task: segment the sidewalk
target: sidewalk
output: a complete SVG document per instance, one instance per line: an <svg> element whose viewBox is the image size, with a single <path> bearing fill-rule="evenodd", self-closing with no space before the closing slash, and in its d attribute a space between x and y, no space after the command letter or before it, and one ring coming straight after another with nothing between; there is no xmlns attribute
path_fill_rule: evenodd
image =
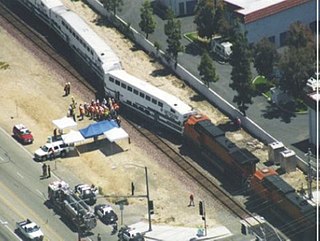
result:
<svg viewBox="0 0 320 241"><path fill-rule="evenodd" d="M148 223L144 222L139 222L129 226L132 228L141 233L145 233L145 240L166 241L172 241L174 237L174 241L186 241L209 240L234 240L231 238L233 235L226 227L222 226L217 227L208 229L206 237L198 237L196 236L198 229L196 228L191 228L174 226L164 225L152 225L152 231L148 232Z"/></svg>

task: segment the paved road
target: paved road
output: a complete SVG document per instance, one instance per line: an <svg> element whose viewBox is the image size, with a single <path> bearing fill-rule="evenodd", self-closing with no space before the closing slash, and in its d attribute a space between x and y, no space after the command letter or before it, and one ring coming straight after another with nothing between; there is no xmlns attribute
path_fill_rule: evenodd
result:
<svg viewBox="0 0 320 241"><path fill-rule="evenodd" d="M253 97L253 103L247 111L247 116L253 120L265 130L277 139L281 141L287 146L297 152L299 156L305 159L304 155L307 151L307 144L309 135L308 114L297 115L284 112L269 104L265 98L261 96ZM232 100L235 92L228 86L231 80L231 66L228 64L223 64L215 62L216 71L220 77L219 81L211 85L211 88L226 99L229 103L233 104ZM196 76L199 77L197 68L200 62L201 51L183 37L182 42L185 47L185 53L179 53L178 62ZM138 24L140 20L140 6L144 0L137 0L135 1L125 0L124 5L121 12L118 13L120 17L131 24L131 26L140 31ZM155 17L157 23L155 32L149 36L149 40L153 42L157 41L160 45L162 49L166 49L166 37L164 34L164 27L165 21L156 14ZM182 28L182 34L189 32L195 31L196 27L193 22L194 17L192 16L178 18L180 19ZM252 68L253 74L255 74L255 70Z"/></svg>

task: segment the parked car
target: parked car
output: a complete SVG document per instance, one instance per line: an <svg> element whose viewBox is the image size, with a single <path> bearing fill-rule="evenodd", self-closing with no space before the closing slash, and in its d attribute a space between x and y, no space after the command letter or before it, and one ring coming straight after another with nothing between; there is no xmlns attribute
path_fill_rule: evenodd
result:
<svg viewBox="0 0 320 241"><path fill-rule="evenodd" d="M110 205L104 204L99 204L94 207L94 209L95 213L103 223L107 224L107 225L116 223L118 219L118 217L116 213L115 213Z"/></svg>
<svg viewBox="0 0 320 241"><path fill-rule="evenodd" d="M65 157L69 151L74 150L74 146L69 144L64 143L62 140L59 141L47 143L46 144L35 151L34 158L37 161L44 161L48 159L52 159L56 157Z"/></svg>
<svg viewBox="0 0 320 241"><path fill-rule="evenodd" d="M13 136L20 142L23 144L29 144L33 143L34 139L32 133L31 135L31 131L24 125L22 124L18 124L14 126L12 132L13 132Z"/></svg>
<svg viewBox="0 0 320 241"><path fill-rule="evenodd" d="M96 189L91 186L90 186L87 184L79 184L75 186L75 193L89 205L93 205L95 204L97 199L96 196L97 194Z"/></svg>
<svg viewBox="0 0 320 241"><path fill-rule="evenodd" d="M17 231L21 233L27 240L37 241L41 241L44 239L44 235L41 230L39 226L34 222L32 222L32 221L28 219L20 222L18 222L16 223Z"/></svg>

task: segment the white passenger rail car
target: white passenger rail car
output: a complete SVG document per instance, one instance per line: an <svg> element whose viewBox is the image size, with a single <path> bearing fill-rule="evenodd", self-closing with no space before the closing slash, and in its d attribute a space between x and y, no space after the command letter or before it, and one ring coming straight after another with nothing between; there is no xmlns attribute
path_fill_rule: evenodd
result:
<svg viewBox="0 0 320 241"><path fill-rule="evenodd" d="M105 82L105 92L119 100L123 104L136 111L176 132L182 134L183 130L183 125L190 115L194 114L196 112L189 106L176 97L152 85L133 76L122 70L117 70L113 71L110 71L106 77Z"/></svg>
<svg viewBox="0 0 320 241"><path fill-rule="evenodd" d="M60 35L63 39L90 67L102 80L107 73L112 70L122 69L120 60L110 47L87 25L83 19L66 7L58 0L18 0L24 5L33 12L41 19Z"/></svg>

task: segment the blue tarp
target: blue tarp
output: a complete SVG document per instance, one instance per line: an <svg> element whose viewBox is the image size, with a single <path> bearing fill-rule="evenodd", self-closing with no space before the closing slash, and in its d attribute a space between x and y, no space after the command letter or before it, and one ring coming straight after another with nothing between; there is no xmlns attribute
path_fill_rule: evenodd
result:
<svg viewBox="0 0 320 241"><path fill-rule="evenodd" d="M97 136L102 135L107 131L114 128L118 128L119 127L116 121L114 120L110 120L112 121L104 120L106 121L102 121L91 124L87 127L79 130L82 135L84 138L88 138L97 137Z"/></svg>

